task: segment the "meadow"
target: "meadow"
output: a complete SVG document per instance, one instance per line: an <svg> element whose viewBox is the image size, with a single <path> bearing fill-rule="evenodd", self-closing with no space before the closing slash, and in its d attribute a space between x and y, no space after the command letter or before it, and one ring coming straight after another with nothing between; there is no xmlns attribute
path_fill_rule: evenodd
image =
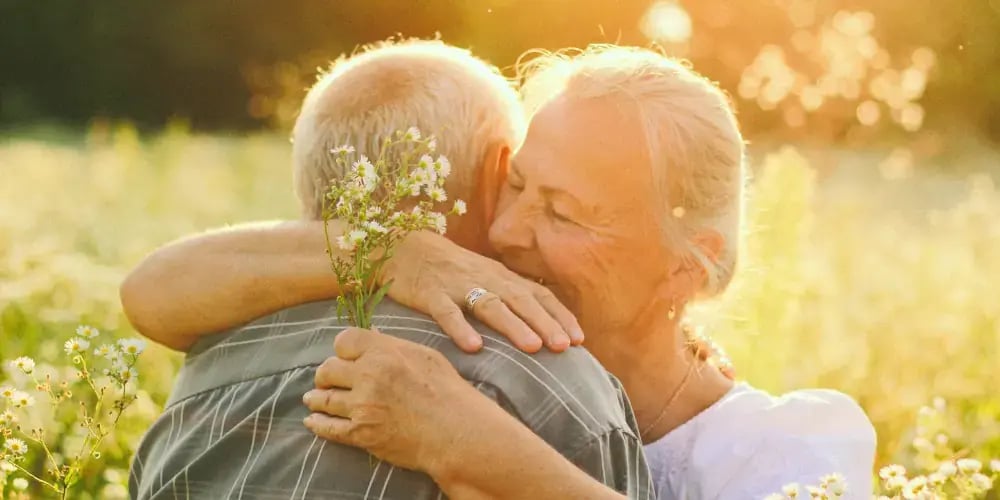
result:
<svg viewBox="0 0 1000 500"><path fill-rule="evenodd" d="M1000 458L1000 356L1000 302L996 296L1000 267L1000 198L993 181L997 155L985 149L927 164L888 151L798 150L788 146L753 145L754 178L749 191L745 256L735 286L724 296L694 314L733 357L739 377L772 391L818 386L835 388L856 397L879 432L878 464L901 463L912 468L945 457ZM287 139L274 133L234 137L190 134L183 126L171 126L161 133L142 137L130 126L102 123L82 135L13 134L0 139L0 360L30 355L52 372L71 366L61 348L80 323L125 338L136 335L122 315L117 292L123 275L151 249L181 235L236 222L295 217ZM154 345L140 360L138 400L84 471L76 498L124 498L130 456L147 424L160 412L182 358ZM73 417L55 418L38 404L29 419L51 423L49 447L61 454L74 444ZM0 385L18 377L6 362L0 373ZM28 455L30 468L43 470L41 455Z"/></svg>

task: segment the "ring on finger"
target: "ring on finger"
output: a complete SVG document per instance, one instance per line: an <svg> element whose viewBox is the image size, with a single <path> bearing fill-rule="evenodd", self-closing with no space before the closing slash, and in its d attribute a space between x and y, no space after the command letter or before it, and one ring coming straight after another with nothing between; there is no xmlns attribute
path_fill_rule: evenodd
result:
<svg viewBox="0 0 1000 500"><path fill-rule="evenodd" d="M466 294L465 301L466 309L471 312L476 304L478 302L490 292L482 288L478 287L474 287Z"/></svg>

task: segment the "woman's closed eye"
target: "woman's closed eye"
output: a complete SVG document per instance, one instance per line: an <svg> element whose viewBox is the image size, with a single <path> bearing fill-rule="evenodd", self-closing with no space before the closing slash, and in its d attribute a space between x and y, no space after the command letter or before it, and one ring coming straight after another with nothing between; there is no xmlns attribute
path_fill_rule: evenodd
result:
<svg viewBox="0 0 1000 500"><path fill-rule="evenodd" d="M556 207L550 204L548 211L551 216L558 221L575 225L579 225L567 212Z"/></svg>

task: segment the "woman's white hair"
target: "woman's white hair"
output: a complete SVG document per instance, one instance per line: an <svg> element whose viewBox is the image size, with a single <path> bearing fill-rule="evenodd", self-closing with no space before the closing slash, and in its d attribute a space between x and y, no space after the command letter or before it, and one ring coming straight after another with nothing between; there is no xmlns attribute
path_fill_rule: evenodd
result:
<svg viewBox="0 0 1000 500"><path fill-rule="evenodd" d="M315 218L322 217L323 195L330 182L346 175L329 150L340 145L353 145L359 154L375 159L381 142L392 133L414 126L436 138L438 151L449 159L453 168L445 187L451 198L472 199L476 187L477 173L489 145L502 140L513 149L521 143L525 130L525 121L514 86L493 66L463 50L435 40L410 40L396 43L385 42L367 47L360 53L337 60L309 91L293 130L294 185L305 216Z"/></svg>
<svg viewBox="0 0 1000 500"><path fill-rule="evenodd" d="M704 295L713 296L724 290L731 281L738 258L743 217L743 192L745 181L745 147L729 99L717 86L680 62L648 49L610 45L594 45L582 50L568 50L555 53L539 52L518 64L519 74L523 80L521 91L526 110L531 114L555 97L584 98L617 97L633 102L642 120L654 181L663 201L662 212L667 241L684 256L697 259L706 270L709 278ZM724 238L724 245L717 259L710 258L692 238L699 230L714 229Z"/></svg>

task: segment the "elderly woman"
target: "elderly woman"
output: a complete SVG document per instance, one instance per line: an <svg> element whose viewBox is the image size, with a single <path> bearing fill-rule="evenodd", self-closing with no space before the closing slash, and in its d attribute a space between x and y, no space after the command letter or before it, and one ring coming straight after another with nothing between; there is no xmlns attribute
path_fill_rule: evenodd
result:
<svg viewBox="0 0 1000 500"><path fill-rule="evenodd" d="M532 119L526 140L513 160L490 233L491 242L506 267L544 284L574 313L587 336L586 346L623 384L634 409L659 498L760 498L790 483L812 484L835 472L846 478L848 498L864 498L870 494L875 438L871 424L857 404L844 394L825 390L796 391L776 398L745 383L734 383L721 370L708 365L682 321L691 302L723 292L733 276L738 256L745 179L744 146L730 104L718 88L679 63L648 50L619 47L594 47L575 55L543 55L527 63L523 94ZM467 386L434 351L358 330L338 338L337 354L317 376L318 389L304 399L316 412L306 424L324 437L367 448L383 459L429 472L452 497L575 498L599 496L595 480L572 472L572 465ZM448 267L447 258L439 258L440 272L452 285L469 289L480 284L466 266ZM358 407L381 407L381 419L352 421ZM376 357L392 370L364 371L365 361ZM386 439L364 440L381 432ZM470 408L457 415L453 408ZM477 436L475 441L455 436Z"/></svg>

